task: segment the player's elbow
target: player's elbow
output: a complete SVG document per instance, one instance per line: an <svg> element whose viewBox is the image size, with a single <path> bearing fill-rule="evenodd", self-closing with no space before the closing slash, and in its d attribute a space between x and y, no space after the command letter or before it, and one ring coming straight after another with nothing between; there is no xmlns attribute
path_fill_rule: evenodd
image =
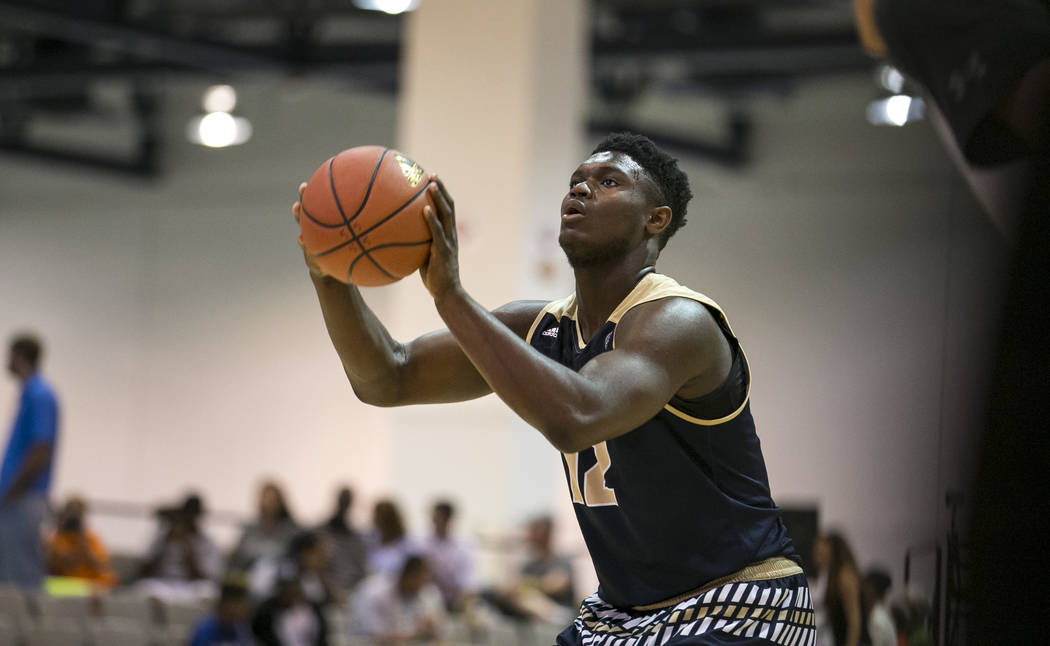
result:
<svg viewBox="0 0 1050 646"><path fill-rule="evenodd" d="M548 438L553 446L560 452L569 454L578 452L587 448L592 445L575 440L570 436L562 436L554 437L548 434Z"/></svg>
<svg viewBox="0 0 1050 646"><path fill-rule="evenodd" d="M385 384L367 383L363 383L351 381L351 386L358 399L363 403L378 407L393 407L401 405L401 397L398 389Z"/></svg>
<svg viewBox="0 0 1050 646"><path fill-rule="evenodd" d="M575 453L591 447L599 440L594 439L595 435L593 427L581 420L570 419L570 421L547 425L540 429L554 447L564 453Z"/></svg>

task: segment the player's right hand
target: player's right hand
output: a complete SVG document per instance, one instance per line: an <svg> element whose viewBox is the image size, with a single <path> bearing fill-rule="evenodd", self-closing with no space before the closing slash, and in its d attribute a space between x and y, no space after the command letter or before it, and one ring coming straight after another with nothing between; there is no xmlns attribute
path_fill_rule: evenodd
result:
<svg viewBox="0 0 1050 646"><path fill-rule="evenodd" d="M311 276L315 278L325 278L327 275L317 264L313 257L307 251L301 234L297 237L297 241L302 251ZM308 183L303 182L299 185L298 190L299 200L294 203L292 207L292 212L296 223L299 224L301 217L302 208L301 201Z"/></svg>

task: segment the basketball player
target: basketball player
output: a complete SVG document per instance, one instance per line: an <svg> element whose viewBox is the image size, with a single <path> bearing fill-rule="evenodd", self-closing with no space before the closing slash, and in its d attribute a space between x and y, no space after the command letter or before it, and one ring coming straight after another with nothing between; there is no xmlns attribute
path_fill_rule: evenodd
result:
<svg viewBox="0 0 1050 646"><path fill-rule="evenodd" d="M437 209L424 209L434 239L421 275L447 328L404 344L394 341L355 289L326 276L307 259L327 327L355 393L366 403L384 406L461 401L493 392L561 451L570 495L600 582L599 591L585 600L577 620L557 638L558 645L624 646L628 644L813 644L813 615L806 581L772 498L749 404L750 375L745 357L722 310L711 300L654 271L666 241L683 225L691 189L675 161L644 137L625 133L609 136L572 172L561 208L560 244L575 272L576 293L556 302L515 301L490 313L473 300L460 283L453 201L436 178L429 189Z"/></svg>

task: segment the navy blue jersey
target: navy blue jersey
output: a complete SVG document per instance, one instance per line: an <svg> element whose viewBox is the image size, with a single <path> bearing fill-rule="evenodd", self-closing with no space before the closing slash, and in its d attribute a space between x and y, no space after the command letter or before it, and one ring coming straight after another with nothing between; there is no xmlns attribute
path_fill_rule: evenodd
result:
<svg viewBox="0 0 1050 646"><path fill-rule="evenodd" d="M630 432L577 453L564 454L563 461L574 508L600 582L599 594L606 602L621 608L646 606L664 601L764 560L783 556L794 557L794 550L769 489L768 478L749 405L749 379L742 353L723 312L715 302L663 275L649 273L637 285L590 340L582 338L577 320L575 295L548 304L536 318L526 339L541 353L577 371L596 355L615 349L616 323L634 306L658 299L676 297L699 301L713 313L743 364L746 387L739 407L714 420L694 416L688 402L674 398L651 419Z"/></svg>

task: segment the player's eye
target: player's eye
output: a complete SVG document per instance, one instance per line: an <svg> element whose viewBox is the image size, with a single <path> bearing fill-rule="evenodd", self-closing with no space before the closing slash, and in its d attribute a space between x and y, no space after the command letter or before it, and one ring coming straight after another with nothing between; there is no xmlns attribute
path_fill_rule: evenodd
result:
<svg viewBox="0 0 1050 646"><path fill-rule="evenodd" d="M604 178L601 183L604 186L609 187L616 186L617 184L616 180L611 178Z"/></svg>

